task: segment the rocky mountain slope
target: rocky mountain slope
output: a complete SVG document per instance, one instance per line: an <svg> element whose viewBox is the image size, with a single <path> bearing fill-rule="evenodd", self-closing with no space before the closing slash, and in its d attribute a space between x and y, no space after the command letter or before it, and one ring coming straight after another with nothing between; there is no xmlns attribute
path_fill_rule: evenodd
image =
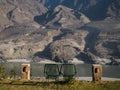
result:
<svg viewBox="0 0 120 90"><path fill-rule="evenodd" d="M112 1L112 2L110 6L109 6L107 14L111 17L113 17L119 19L120 15L120 0L116 0Z"/></svg>
<svg viewBox="0 0 120 90"><path fill-rule="evenodd" d="M89 18L87 17L83 14L79 12L74 11L74 10L61 5L58 6L54 9L50 11L49 11L46 13L40 16L36 16L35 19L35 21L41 24L42 25L44 25L48 27L53 27L51 26L55 27L53 26L58 27L56 26L60 27L67 28L70 26L75 27L73 26L78 26L82 25L81 26L85 24L90 22Z"/></svg>
<svg viewBox="0 0 120 90"><path fill-rule="evenodd" d="M34 50L31 50L31 47L33 47L33 42L35 42L37 41L34 36L35 36L37 32L36 31L42 25L37 24L34 20L34 17L37 15L41 15L47 11L47 9L41 4L36 0L0 0L0 57L6 59L24 58L28 58L31 57L31 53L33 56ZM43 48L37 42L35 46L34 44L35 52L39 47ZM41 38L42 39L44 37L39 35L38 39L40 36ZM41 33L38 32L40 35ZM44 31L43 33L45 33ZM32 41L32 45L31 43Z"/></svg>
<svg viewBox="0 0 120 90"><path fill-rule="evenodd" d="M120 22L119 20L107 19L103 21L98 21L90 23L91 24L86 25L83 27L81 28L88 31L91 33L93 33L92 36L89 34L90 35L87 40L88 40L87 44L86 45L87 48L91 47L91 51L89 48L89 50L100 57L105 58L112 56L119 57L120 53L119 51L120 47L119 49L120 41L120 32L119 34L120 30Z"/></svg>
<svg viewBox="0 0 120 90"><path fill-rule="evenodd" d="M53 44L57 42L60 43L60 47L62 46L64 48L63 50L60 48L61 52L59 54L63 52L64 49L65 49L66 52L64 53L69 53L69 49L68 52L65 47L67 45L69 46L66 48L71 48L72 52L73 50L73 55L72 58L79 53L74 53L74 51L79 52L84 49L85 44L85 40L84 40L87 33L86 31L76 31L69 29L67 31L67 28L71 28L68 26L73 26L76 24L78 24L74 27L79 26L84 26L83 25L90 22L90 20L85 16L81 13L77 13L73 10L69 8L62 6L57 6L52 12L48 12L44 14L49 14L47 18L45 20L44 19L36 19L38 20L44 20L43 23L44 22L49 21L43 25L48 26L52 28L52 29L40 27L41 28L35 28L33 24L34 23L17 23L12 26L7 27L3 30L0 33L0 41L1 39L0 46L0 56L5 58L8 59L31 58L35 57L33 58L40 57L38 58L49 57L47 58L57 61L55 60L57 59L53 58L54 54L54 51L52 52L53 49L56 48L56 43L55 45ZM52 23L60 23L61 25L57 26ZM72 53L70 54L68 54L68 59L72 54ZM42 17L42 16L46 17L47 16L43 14L43 15L39 17ZM64 19L62 18L67 19L63 21L59 19ZM77 47L80 50L76 51ZM54 30L53 26L56 27L55 30ZM62 25L66 24L66 27ZM65 45L64 44L67 39L67 41ZM61 59L61 62L64 62L64 60L62 61ZM70 24L69 23L72 23L73 24L68 25ZM66 20L70 20L69 22ZM48 54L46 53L51 52ZM55 15L52 14L56 13L55 14ZM52 19L50 18L53 17ZM42 24L41 22L40 24ZM62 42L63 40L64 42ZM48 51L45 51L46 50ZM59 56L60 58L60 55Z"/></svg>
<svg viewBox="0 0 120 90"><path fill-rule="evenodd" d="M81 12L87 16L87 18L88 16L90 20L102 20L108 16L119 16L120 8L119 10L120 6L120 1L118 0L52 0L52 3L51 0L39 0L41 3L49 9L56 7L58 5L62 5L66 6L75 10L77 10Z"/></svg>
<svg viewBox="0 0 120 90"><path fill-rule="evenodd" d="M50 2L50 0L10 0L12 1L6 0L1 0L0 3L0 56L0 60L3 59L7 60L8 59L28 59L28 58L32 59L37 62L41 60L48 59L58 62L67 62L75 59L80 60L87 63L91 63L112 64L120 64L120 36L120 21L119 19L120 15L119 11L120 1L118 0L53 0L54 3ZM47 10L42 4L43 3L49 9L47 12ZM38 1L40 2L42 3L38 3ZM58 5L61 4L63 5Z"/></svg>
<svg viewBox="0 0 120 90"><path fill-rule="evenodd" d="M38 26L37 27L37 23L34 22L34 16L39 15L40 15L46 12L48 10L41 4L37 2L39 1L33 0L24 0L26 1L22 0L0 0L0 14L1 12L0 17L0 31L3 29L13 25L17 23L33 23L37 28Z"/></svg>

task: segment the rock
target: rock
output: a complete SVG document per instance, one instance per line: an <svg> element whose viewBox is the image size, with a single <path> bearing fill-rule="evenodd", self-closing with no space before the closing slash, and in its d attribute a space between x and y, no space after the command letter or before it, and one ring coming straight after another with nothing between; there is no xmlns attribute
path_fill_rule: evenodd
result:
<svg viewBox="0 0 120 90"><path fill-rule="evenodd" d="M74 10L69 8L62 5L58 5L60 6L55 7L55 9L51 10L44 14L40 16L35 17L35 21L39 23L50 27L53 26L63 27L64 28L77 26L81 26L90 22L89 18L87 17L82 13L75 11Z"/></svg>
<svg viewBox="0 0 120 90"><path fill-rule="evenodd" d="M42 51L44 48L44 44L43 46L38 43L39 44L33 45L34 44L28 45L30 44L24 45L16 45L8 44L0 45L0 52L2 52L2 54L0 55L4 56L5 59L25 59L32 58L34 54L35 53L39 51Z"/></svg>
<svg viewBox="0 0 120 90"><path fill-rule="evenodd" d="M107 13L109 17L114 18L118 18L119 20L120 14L120 8L119 10L120 6L120 0L114 0L112 3L112 5L111 3L108 9L108 12Z"/></svg>
<svg viewBox="0 0 120 90"><path fill-rule="evenodd" d="M50 55L52 60L56 61L57 62L67 62L69 60L73 59L76 55L80 53L81 49L80 51L80 47L79 44L70 39L65 39L61 40L58 40L50 44L49 49Z"/></svg>
<svg viewBox="0 0 120 90"><path fill-rule="evenodd" d="M34 22L34 18L36 15L40 15L46 12L48 10L41 4L37 2L39 1L35 0L24 0L26 1L22 0L10 0L12 1L6 0L1 0L0 3L0 14L1 12L0 17L0 31L7 27L12 26L17 23L27 23Z"/></svg>
<svg viewBox="0 0 120 90"><path fill-rule="evenodd" d="M40 2L39 4L37 0L1 0L0 3L0 58L9 59L25 59L32 58L35 56L36 61L40 61L43 59L51 59L58 62L67 62L76 58L76 60L81 60L86 63L93 63L108 64L110 61L109 62L110 57L115 57L119 58L120 52L120 33L119 4L119 0L70 0L72 1L64 0L54 0L57 5L53 5L52 1L48 0L38 0L42 1L46 6L47 1L48 5L52 4L54 8L49 8L49 12ZM114 61L116 62L112 61L111 60L111 64L115 64L119 63L119 60ZM90 21L88 17L93 20L102 20L100 21ZM90 53L85 53L86 51ZM60 5L57 4L58 2Z"/></svg>
<svg viewBox="0 0 120 90"><path fill-rule="evenodd" d="M51 0L53 1L49 0L39 0L42 4L50 10L54 8L59 5L63 5L67 7L71 8L75 10L83 13L88 17L89 17L90 20L96 20L94 21L98 20L102 20L104 19L108 16L107 11L108 13L108 9L112 4L112 7L113 11L112 9L113 14L115 14L114 11L114 9L118 9L119 11L119 3L118 5L119 1L118 3L119 0L113 0L115 1L111 0ZM114 1L115 3L113 6ZM117 3L117 8L116 6Z"/></svg>

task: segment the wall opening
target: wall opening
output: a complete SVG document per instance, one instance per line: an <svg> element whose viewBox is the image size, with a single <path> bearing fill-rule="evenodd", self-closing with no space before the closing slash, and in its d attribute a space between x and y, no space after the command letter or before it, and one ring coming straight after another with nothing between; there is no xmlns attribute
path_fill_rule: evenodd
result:
<svg viewBox="0 0 120 90"><path fill-rule="evenodd" d="M95 73L98 73L99 71L99 69L97 68L95 68Z"/></svg>
<svg viewBox="0 0 120 90"><path fill-rule="evenodd" d="M26 67L23 67L23 72L26 72Z"/></svg>

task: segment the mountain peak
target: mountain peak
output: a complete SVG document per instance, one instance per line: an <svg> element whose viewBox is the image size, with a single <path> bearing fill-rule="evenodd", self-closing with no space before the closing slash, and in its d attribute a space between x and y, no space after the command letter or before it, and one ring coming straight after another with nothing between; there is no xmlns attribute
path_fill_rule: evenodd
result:
<svg viewBox="0 0 120 90"><path fill-rule="evenodd" d="M37 21L38 19L38 17L35 18L36 21L38 22L40 22L40 24L44 24L48 26L56 26L65 27L74 26L72 25L76 26L80 26L85 24L91 21L83 14L81 12L75 11L72 9L62 5L59 5L52 10L48 12L41 16L39 16L39 17L39 21ZM42 19L44 20L40 21L41 19Z"/></svg>
<svg viewBox="0 0 120 90"><path fill-rule="evenodd" d="M49 10L54 8L59 5L63 5L67 7L71 8L75 10L77 10L83 13L88 17L90 17L88 18L95 21L100 20L104 20L107 16L108 18L108 13L109 15L109 16L114 17L114 16L118 16L120 5L120 0L51 0L53 1L49 0L40 0L42 4L44 1L45 8L46 6Z"/></svg>
<svg viewBox="0 0 120 90"><path fill-rule="evenodd" d="M72 9L71 9L63 5L58 5L54 10L57 12L61 10L68 11L74 10Z"/></svg>

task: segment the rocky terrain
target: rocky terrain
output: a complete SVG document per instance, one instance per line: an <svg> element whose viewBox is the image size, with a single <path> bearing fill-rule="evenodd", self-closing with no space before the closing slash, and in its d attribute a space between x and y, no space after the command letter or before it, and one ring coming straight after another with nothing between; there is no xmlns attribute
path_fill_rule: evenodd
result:
<svg viewBox="0 0 120 90"><path fill-rule="evenodd" d="M120 0L71 0L71 2L68 0L53 0L54 4L49 0L10 0L12 1L6 0L0 0L0 56L0 60L19 59L33 59L33 61L38 62L42 60L47 59L58 62L65 63L69 61L75 60L80 60L86 63L91 63L112 64L120 64L120 8Z"/></svg>
<svg viewBox="0 0 120 90"><path fill-rule="evenodd" d="M0 57L6 59L22 58L26 58L31 57L31 53L33 56L34 50L32 52L31 47L35 46L34 47L34 48L39 47L39 44L35 45L33 45L35 38L34 36L36 35L37 31L37 29L41 27L38 23L34 21L34 17L37 15L41 15L47 11L47 9L41 4L37 2L39 1L33 0L0 0ZM42 37L41 40L43 37L43 36L39 36ZM39 37L36 36L38 39ZM31 44L30 44L31 42L33 43ZM35 49L36 50L39 48ZM44 33L43 31L42 33ZM33 42L31 41L33 40Z"/></svg>
<svg viewBox="0 0 120 90"><path fill-rule="evenodd" d="M36 27L40 27L37 25L38 24L34 22L34 16L39 15L40 15L46 12L47 10L43 5L39 3L35 0L24 0L26 1L22 0L0 0L0 31L3 30L3 29L13 25L17 23L21 24L26 23L24 24L29 23L34 23L32 24Z"/></svg>
<svg viewBox="0 0 120 90"><path fill-rule="evenodd" d="M42 15L38 16L35 17L35 21L42 25L45 25L47 27L58 27L67 28L72 26L72 29L75 25L75 27L79 26L80 28L80 24L82 26L85 24L90 22L89 18L87 17L83 14L79 12L74 11L74 10L69 8L62 5L58 5L56 8L50 11L49 11L46 13Z"/></svg>
<svg viewBox="0 0 120 90"><path fill-rule="evenodd" d="M58 5L63 5L73 9L79 11L83 13L88 17L89 17L90 20L102 20L108 16L108 13L107 12L109 8L109 11L112 11L109 13L110 15L114 13L112 12L116 12L115 10L119 8L119 0L52 0L54 2L50 2L52 1L50 0L38 0L42 3L49 9L56 7ZM116 4L113 4L114 3Z"/></svg>

